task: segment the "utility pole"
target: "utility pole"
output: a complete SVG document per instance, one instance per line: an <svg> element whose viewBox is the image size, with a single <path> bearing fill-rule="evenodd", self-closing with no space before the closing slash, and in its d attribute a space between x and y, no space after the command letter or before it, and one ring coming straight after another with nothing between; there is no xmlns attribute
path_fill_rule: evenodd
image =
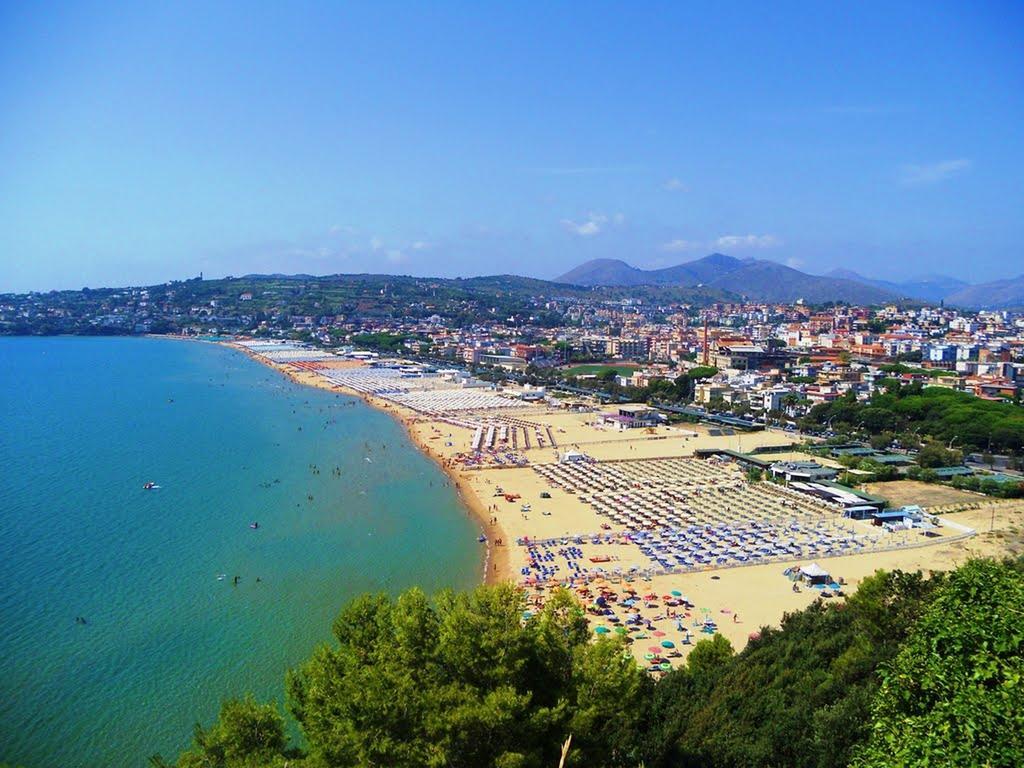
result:
<svg viewBox="0 0 1024 768"><path fill-rule="evenodd" d="M707 311L705 311L704 316L703 339L703 366L709 366L709 320Z"/></svg>

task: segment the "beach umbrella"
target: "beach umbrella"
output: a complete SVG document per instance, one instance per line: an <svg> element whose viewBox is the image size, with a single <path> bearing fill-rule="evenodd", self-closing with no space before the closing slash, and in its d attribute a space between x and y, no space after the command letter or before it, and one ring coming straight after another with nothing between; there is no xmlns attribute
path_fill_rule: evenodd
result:
<svg viewBox="0 0 1024 768"><path fill-rule="evenodd" d="M660 630L656 630L651 633L655 637L665 637L666 633Z"/></svg>
<svg viewBox="0 0 1024 768"><path fill-rule="evenodd" d="M594 629L596 634L607 634L611 631L608 627L603 626L599 626Z"/></svg>
<svg viewBox="0 0 1024 768"><path fill-rule="evenodd" d="M655 654L659 654L661 651L661 647L659 646L649 646L648 651Z"/></svg>
<svg viewBox="0 0 1024 768"><path fill-rule="evenodd" d="M676 590L671 590L671 595L675 597L682 597L682 593L680 591Z"/></svg>
<svg viewBox="0 0 1024 768"><path fill-rule="evenodd" d="M668 662L663 662L659 665L659 669L662 671L670 671L671 669L671 664Z"/></svg>
<svg viewBox="0 0 1024 768"><path fill-rule="evenodd" d="M621 635L625 635L629 632L627 629L621 626L617 626L613 629L615 633Z"/></svg>
<svg viewBox="0 0 1024 768"><path fill-rule="evenodd" d="M644 654L644 659L650 661L656 658L656 654L652 653L649 652Z"/></svg>
<svg viewBox="0 0 1024 768"><path fill-rule="evenodd" d="M674 642L669 640L663 640L661 643L662 648L671 649L675 648Z"/></svg>

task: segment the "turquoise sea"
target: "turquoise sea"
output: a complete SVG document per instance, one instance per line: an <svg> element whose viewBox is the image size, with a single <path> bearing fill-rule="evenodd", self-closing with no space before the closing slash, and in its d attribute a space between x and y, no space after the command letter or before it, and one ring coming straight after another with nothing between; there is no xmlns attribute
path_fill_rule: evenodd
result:
<svg viewBox="0 0 1024 768"><path fill-rule="evenodd" d="M398 591L408 586L467 588L481 579L483 553L473 524L439 469L411 445L399 423L353 398L299 386L237 352L212 344L156 339L0 338L0 691L0 760L32 768L87 766L142 766L155 751L171 759L188 744L194 722L211 723L222 698L251 691L259 698L283 701L283 674L329 637L331 621L347 598L368 590ZM148 480L160 488L142 490Z"/></svg>

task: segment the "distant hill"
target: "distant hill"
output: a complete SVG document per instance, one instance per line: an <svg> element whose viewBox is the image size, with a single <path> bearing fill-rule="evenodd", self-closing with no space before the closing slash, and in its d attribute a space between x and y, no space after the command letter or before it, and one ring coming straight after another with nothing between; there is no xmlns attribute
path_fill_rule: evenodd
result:
<svg viewBox="0 0 1024 768"><path fill-rule="evenodd" d="M947 296L945 300L950 305L982 309L1007 309L1024 307L1024 274L1013 278L993 281L986 283L968 286Z"/></svg>
<svg viewBox="0 0 1024 768"><path fill-rule="evenodd" d="M848 269L834 269L823 276L850 280L886 290L900 297L919 299L923 301L936 302L943 300L948 296L970 286L964 281L944 275L929 275L910 280L897 282L868 278Z"/></svg>
<svg viewBox="0 0 1024 768"><path fill-rule="evenodd" d="M627 286L656 285L703 286L745 296L758 301L790 302L799 299L814 303L841 301L862 304L879 303L896 299L899 294L879 287L844 278L814 276L771 261L759 260L744 260L715 252L701 259L658 270L641 270L620 260L602 259L587 262L557 278L556 282L587 286Z"/></svg>
<svg viewBox="0 0 1024 768"><path fill-rule="evenodd" d="M596 259L584 263L557 278L554 282L588 287L599 286L628 286L645 284L654 284L654 282L645 280L646 273L642 270L635 268L620 260L612 259Z"/></svg>
<svg viewBox="0 0 1024 768"><path fill-rule="evenodd" d="M654 270L642 270L617 259L597 259L586 262L556 279L556 282L587 286L675 285L690 286L710 283L742 267L746 262L720 253L714 253L700 259L671 267Z"/></svg>

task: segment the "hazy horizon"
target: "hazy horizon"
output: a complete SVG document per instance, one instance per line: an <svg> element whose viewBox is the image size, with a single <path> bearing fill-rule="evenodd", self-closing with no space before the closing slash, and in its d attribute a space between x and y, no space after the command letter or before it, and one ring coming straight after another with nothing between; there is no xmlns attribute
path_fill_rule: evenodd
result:
<svg viewBox="0 0 1024 768"><path fill-rule="evenodd" d="M1012 3L848 6L683 8L676 5L504 8L455 3L442 6L189 4L121 6L76 2L44 7L6 5L0 17L0 292L161 283L196 275L384 273L447 277L509 273L551 279L592 258L614 258L648 270L716 253L773 260L815 275L841 268L892 281L939 273L975 283L1019 275L1024 224L1024 148L1018 135L1024 114L1024 8Z"/></svg>

